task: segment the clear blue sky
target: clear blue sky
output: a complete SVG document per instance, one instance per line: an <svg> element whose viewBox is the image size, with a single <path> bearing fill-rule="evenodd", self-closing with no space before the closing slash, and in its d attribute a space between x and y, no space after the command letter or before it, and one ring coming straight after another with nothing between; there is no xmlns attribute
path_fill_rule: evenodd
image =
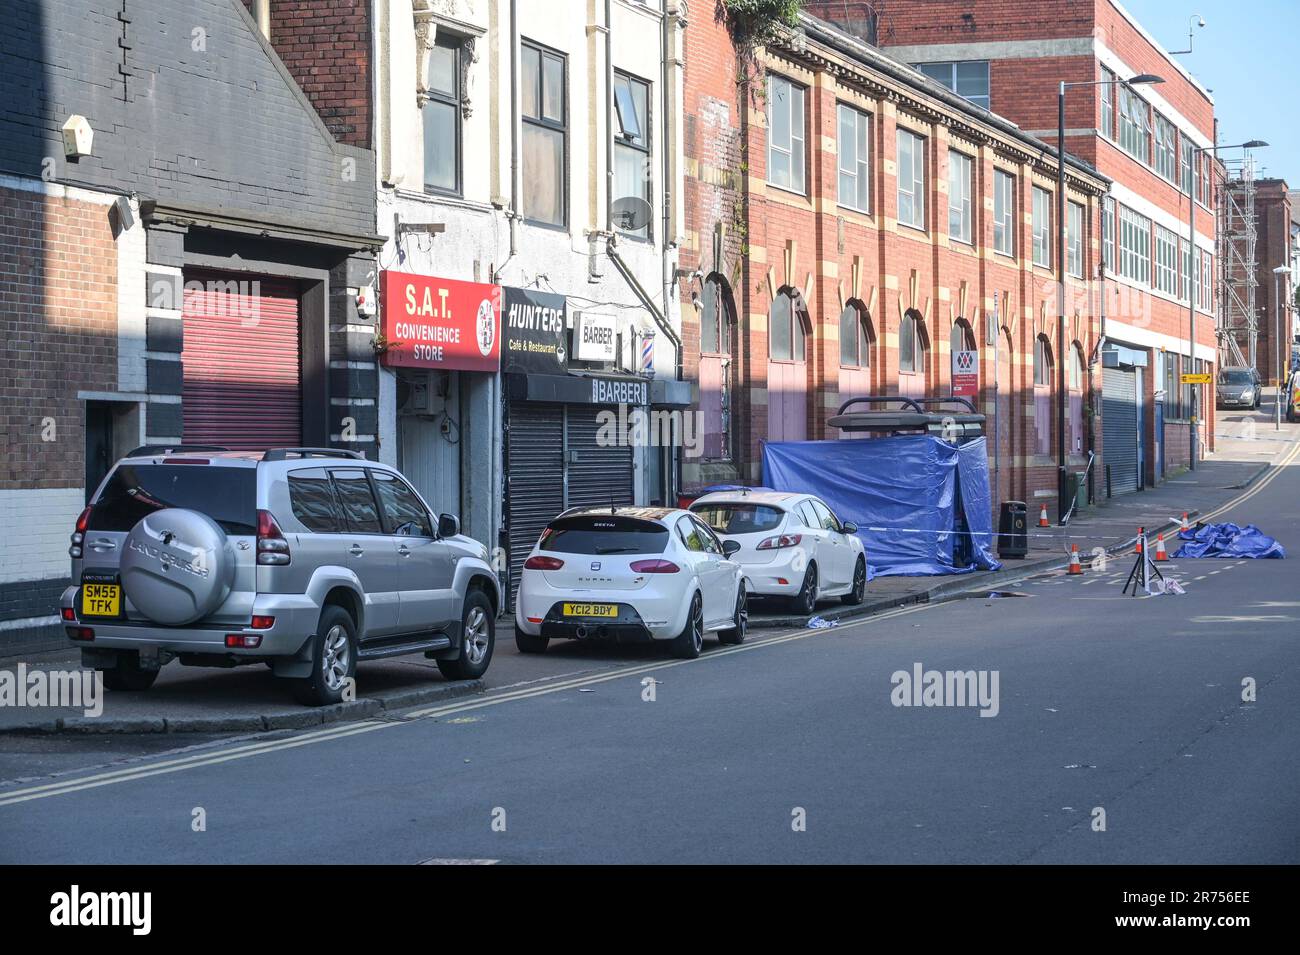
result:
<svg viewBox="0 0 1300 955"><path fill-rule="evenodd" d="M1292 106L1296 102L1294 89L1300 76L1300 1L1286 0L1118 0L1166 50L1187 49L1189 18L1200 13L1208 25L1194 30L1193 53L1175 58L1213 94L1222 144L1233 144L1257 138L1271 145L1255 152L1257 175L1285 178L1291 188L1300 188L1300 133ZM1240 150L1228 155L1241 156Z"/></svg>

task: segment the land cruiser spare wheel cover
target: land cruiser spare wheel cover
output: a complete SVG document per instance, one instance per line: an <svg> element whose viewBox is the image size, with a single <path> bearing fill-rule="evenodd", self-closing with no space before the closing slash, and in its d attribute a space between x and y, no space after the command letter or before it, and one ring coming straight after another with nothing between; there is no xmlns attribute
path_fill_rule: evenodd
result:
<svg viewBox="0 0 1300 955"><path fill-rule="evenodd" d="M230 593L235 573L235 559L225 533L211 518L194 510L171 508L157 511L140 520L127 536L120 564L122 587L133 606L154 622L170 625L182 625L198 620L218 608Z"/></svg>

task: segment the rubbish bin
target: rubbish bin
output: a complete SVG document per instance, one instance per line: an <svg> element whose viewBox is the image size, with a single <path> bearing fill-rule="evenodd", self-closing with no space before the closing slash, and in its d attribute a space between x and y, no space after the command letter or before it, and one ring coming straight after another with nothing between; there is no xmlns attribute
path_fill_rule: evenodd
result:
<svg viewBox="0 0 1300 955"><path fill-rule="evenodd" d="M1027 556L1028 544L1027 506L1025 502L1017 501L1004 501L1001 506L999 524L998 552L1000 558L1023 558Z"/></svg>
<svg viewBox="0 0 1300 955"><path fill-rule="evenodd" d="M1087 475L1087 471L1082 471L1073 473L1073 491L1075 498L1075 509L1076 513L1080 512L1088 505Z"/></svg>

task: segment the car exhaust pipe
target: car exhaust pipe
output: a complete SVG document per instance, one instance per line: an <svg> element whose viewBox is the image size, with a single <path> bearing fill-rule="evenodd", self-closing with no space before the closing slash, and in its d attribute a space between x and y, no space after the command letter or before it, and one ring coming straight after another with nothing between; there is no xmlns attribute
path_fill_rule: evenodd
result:
<svg viewBox="0 0 1300 955"><path fill-rule="evenodd" d="M587 638L588 634L588 629L584 626L578 626L576 630L576 635L578 639L583 639Z"/></svg>

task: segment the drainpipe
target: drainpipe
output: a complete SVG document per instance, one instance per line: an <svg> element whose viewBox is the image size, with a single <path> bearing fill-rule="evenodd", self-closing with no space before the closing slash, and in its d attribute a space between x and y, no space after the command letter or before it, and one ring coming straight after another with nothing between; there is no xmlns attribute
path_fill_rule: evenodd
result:
<svg viewBox="0 0 1300 955"><path fill-rule="evenodd" d="M517 255L517 225L519 217L518 198L520 190L520 164L519 160L520 122L518 97L519 77L518 0L511 0L509 11L510 23L510 161L511 177L509 203L507 218L509 242L509 252L507 257L492 273L492 283L497 284L506 265Z"/></svg>
<svg viewBox="0 0 1300 955"><path fill-rule="evenodd" d="M271 35L270 0L254 0L254 15L258 29L267 40L270 41Z"/></svg>
<svg viewBox="0 0 1300 955"><path fill-rule="evenodd" d="M614 113L612 49L612 0L604 0L605 42L605 98L607 133L605 138L606 166L606 196L604 229L609 235L613 235L612 213L614 176L613 153L613 137L612 126Z"/></svg>

